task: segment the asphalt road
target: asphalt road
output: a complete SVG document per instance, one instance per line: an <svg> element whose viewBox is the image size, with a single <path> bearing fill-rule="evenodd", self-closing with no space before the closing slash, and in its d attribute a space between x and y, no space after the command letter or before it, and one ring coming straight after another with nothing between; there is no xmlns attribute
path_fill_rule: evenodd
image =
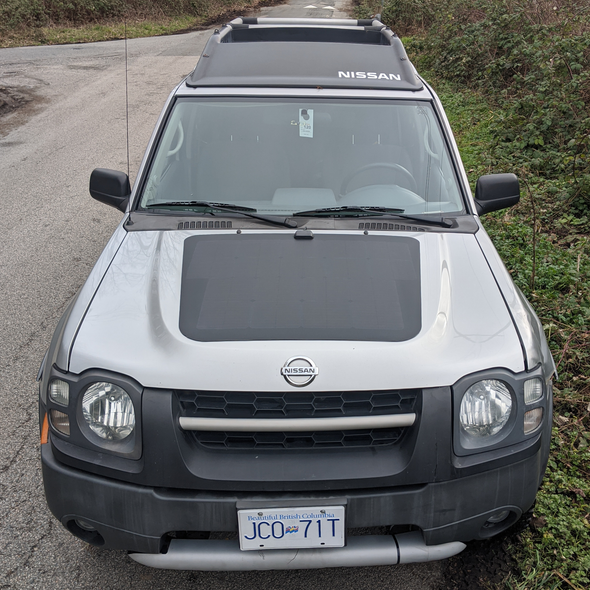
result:
<svg viewBox="0 0 590 590"><path fill-rule="evenodd" d="M252 588L390 589L419 590L440 588L441 563L411 566L288 572L230 573L171 572L152 570L134 563L122 552L98 550L74 538L50 514L45 503L40 470L36 372L61 313L85 279L120 218L120 213L91 199L87 190L89 174L95 166L127 170L125 111L125 62L124 41L95 44L28 48L0 49L0 89L4 89L5 107L0 113L0 588L120 589L199 588L215 589ZM168 93L193 68L210 32L198 32L178 36L130 40L128 46L130 169L132 179L139 166L146 145ZM297 2L261 11L267 16L344 16L338 4Z"/></svg>

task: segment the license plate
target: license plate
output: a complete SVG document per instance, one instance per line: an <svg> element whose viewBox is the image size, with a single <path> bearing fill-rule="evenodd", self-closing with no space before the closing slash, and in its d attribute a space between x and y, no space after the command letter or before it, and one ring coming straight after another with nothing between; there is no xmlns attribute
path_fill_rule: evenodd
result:
<svg viewBox="0 0 590 590"><path fill-rule="evenodd" d="M344 511L344 506L305 507L270 509L257 509L239 510L238 515L240 546L241 550L295 549L308 548L343 547L345 542Z"/></svg>

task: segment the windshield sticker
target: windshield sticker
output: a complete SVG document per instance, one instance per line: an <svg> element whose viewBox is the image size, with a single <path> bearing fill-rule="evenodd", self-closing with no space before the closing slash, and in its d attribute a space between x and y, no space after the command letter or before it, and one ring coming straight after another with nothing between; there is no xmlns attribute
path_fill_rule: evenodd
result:
<svg viewBox="0 0 590 590"><path fill-rule="evenodd" d="M313 138L313 109L299 109L299 133L300 137Z"/></svg>

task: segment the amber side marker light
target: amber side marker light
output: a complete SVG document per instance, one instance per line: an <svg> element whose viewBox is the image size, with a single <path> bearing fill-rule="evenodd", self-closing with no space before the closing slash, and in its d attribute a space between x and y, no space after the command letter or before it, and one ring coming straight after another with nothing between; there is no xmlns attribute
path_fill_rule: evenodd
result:
<svg viewBox="0 0 590 590"><path fill-rule="evenodd" d="M42 426L40 445L47 444L48 440L48 434L49 428L48 415L49 414L45 413Z"/></svg>

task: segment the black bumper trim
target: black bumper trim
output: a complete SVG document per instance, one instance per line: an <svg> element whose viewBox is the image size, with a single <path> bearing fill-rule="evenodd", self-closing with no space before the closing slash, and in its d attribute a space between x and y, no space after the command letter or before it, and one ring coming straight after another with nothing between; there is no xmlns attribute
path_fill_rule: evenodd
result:
<svg viewBox="0 0 590 590"><path fill-rule="evenodd" d="M443 482L397 488L370 489L366 491L343 491L292 493L240 493L160 489L116 481L72 468L57 462L49 444L41 446L43 476L47 501L52 512L64 525L71 519L78 518L94 525L104 539L107 548L154 553L159 551L162 536L171 531L237 531L236 503L240 501L304 502L312 499L322 501L341 496L347 498L347 527L354 528L393 525L412 525L422 529L427 545L479 538L483 525L491 513L505 507L517 513L526 511L533 503L544 467L542 451L524 460L478 474Z"/></svg>

